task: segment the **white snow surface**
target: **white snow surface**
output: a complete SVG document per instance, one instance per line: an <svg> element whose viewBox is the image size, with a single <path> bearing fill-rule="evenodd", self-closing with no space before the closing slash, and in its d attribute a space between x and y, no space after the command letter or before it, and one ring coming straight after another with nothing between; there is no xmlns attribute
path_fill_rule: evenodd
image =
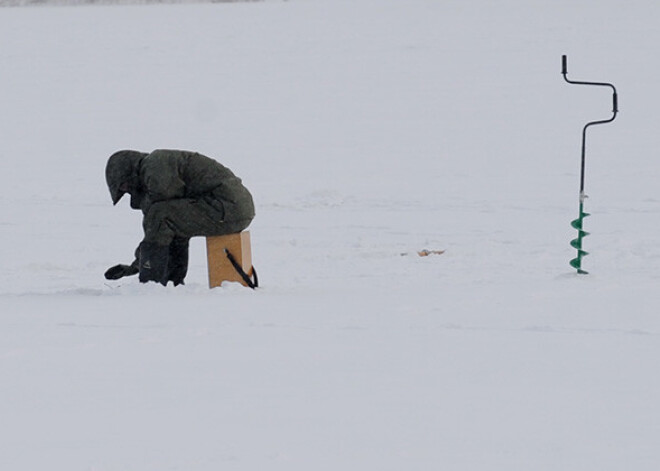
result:
<svg viewBox="0 0 660 471"><path fill-rule="evenodd" d="M660 466L660 204L658 143L660 3L649 0L568 1L291 0L242 3L125 6L13 8L0 10L0 222L2 270L0 276L0 469L16 471L313 470L652 471ZM102 274L110 265L129 262L142 235L140 215L123 200L113 208L103 177L109 154L124 149L180 148L203 152L232 168L253 192L258 212L251 228L254 262L263 285L255 292L235 284L208 290L204 239L193 239L190 270L185 287L142 285L134 277L108 283ZM576 254L568 242L577 235L568 223L577 216L581 127L588 121L612 115L609 90L567 85L561 75L561 54L567 54L569 78L613 82L619 90L621 113L613 123L590 129L587 140L586 199L586 276L577 276L567 263ZM420 249L446 250L445 254L417 257Z"/></svg>

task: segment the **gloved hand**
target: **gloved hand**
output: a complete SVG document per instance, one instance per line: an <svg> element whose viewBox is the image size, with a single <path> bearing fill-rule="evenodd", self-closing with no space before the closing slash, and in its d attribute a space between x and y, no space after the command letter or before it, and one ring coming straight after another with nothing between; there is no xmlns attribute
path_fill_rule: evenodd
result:
<svg viewBox="0 0 660 471"><path fill-rule="evenodd" d="M111 280L116 280L126 276L136 275L140 269L133 265L125 265L119 264L110 268L106 271L104 275L106 279Z"/></svg>

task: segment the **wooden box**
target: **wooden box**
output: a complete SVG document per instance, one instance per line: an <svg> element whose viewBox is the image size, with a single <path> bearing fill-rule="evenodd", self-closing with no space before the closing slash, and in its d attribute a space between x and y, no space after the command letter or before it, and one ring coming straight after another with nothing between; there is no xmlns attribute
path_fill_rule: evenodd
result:
<svg viewBox="0 0 660 471"><path fill-rule="evenodd" d="M246 286L250 286L232 264L227 254L227 250L232 255L247 276L253 276L253 269L252 265L250 235L248 230L244 232L220 236L214 236L206 237L208 267L209 279L209 288L220 286L225 281L234 282L238 282Z"/></svg>

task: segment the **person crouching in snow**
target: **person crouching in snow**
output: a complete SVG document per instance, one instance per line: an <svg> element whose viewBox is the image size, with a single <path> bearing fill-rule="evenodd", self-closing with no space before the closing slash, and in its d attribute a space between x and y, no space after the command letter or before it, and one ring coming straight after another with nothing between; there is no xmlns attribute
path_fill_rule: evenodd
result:
<svg viewBox="0 0 660 471"><path fill-rule="evenodd" d="M171 280L175 286L183 283L187 272L189 239L195 236L215 236L241 232L248 227L255 215L255 210L252 195L233 172L215 160L195 152L175 150L156 150L148 154L131 150L122 150L111 155L106 166L106 180L114 206L127 192L131 197L130 206L143 212L144 237L135 252L135 260L129 265L115 265L105 272L106 279L114 280L139 273L139 281L144 283L152 281L166 285Z"/></svg>

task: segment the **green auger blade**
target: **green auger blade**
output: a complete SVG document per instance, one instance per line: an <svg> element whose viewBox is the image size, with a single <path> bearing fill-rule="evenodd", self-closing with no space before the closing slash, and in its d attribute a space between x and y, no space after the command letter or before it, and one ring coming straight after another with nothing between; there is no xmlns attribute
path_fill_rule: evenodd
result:
<svg viewBox="0 0 660 471"><path fill-rule="evenodd" d="M577 230L581 230L583 227L583 220L586 216L587 217L591 215L588 213L580 213L580 215L577 220L576 218L575 220L571 221L571 226Z"/></svg>
<svg viewBox="0 0 660 471"><path fill-rule="evenodd" d="M570 241L570 245L574 248L580 250L582 250L582 235L579 236L579 237ZM582 251L585 253L582 255L586 255L589 253ZM588 233L583 234L588 236Z"/></svg>
<svg viewBox="0 0 660 471"><path fill-rule="evenodd" d="M586 251L584 254L581 254L577 257L573 259L569 262L570 266L576 269L579 275L580 274L588 274L588 272L584 270L581 269L581 260L583 255L586 255Z"/></svg>
<svg viewBox="0 0 660 471"><path fill-rule="evenodd" d="M583 226L584 218L589 216L590 214L584 212L582 204L580 205L579 217L571 222L571 226L578 231L578 237L570 241L570 245L577 250L577 257L569 261L570 266L576 269L579 274L586 274L589 273L581 269L581 259L589 253L582 249L582 239L590 234L583 230Z"/></svg>

